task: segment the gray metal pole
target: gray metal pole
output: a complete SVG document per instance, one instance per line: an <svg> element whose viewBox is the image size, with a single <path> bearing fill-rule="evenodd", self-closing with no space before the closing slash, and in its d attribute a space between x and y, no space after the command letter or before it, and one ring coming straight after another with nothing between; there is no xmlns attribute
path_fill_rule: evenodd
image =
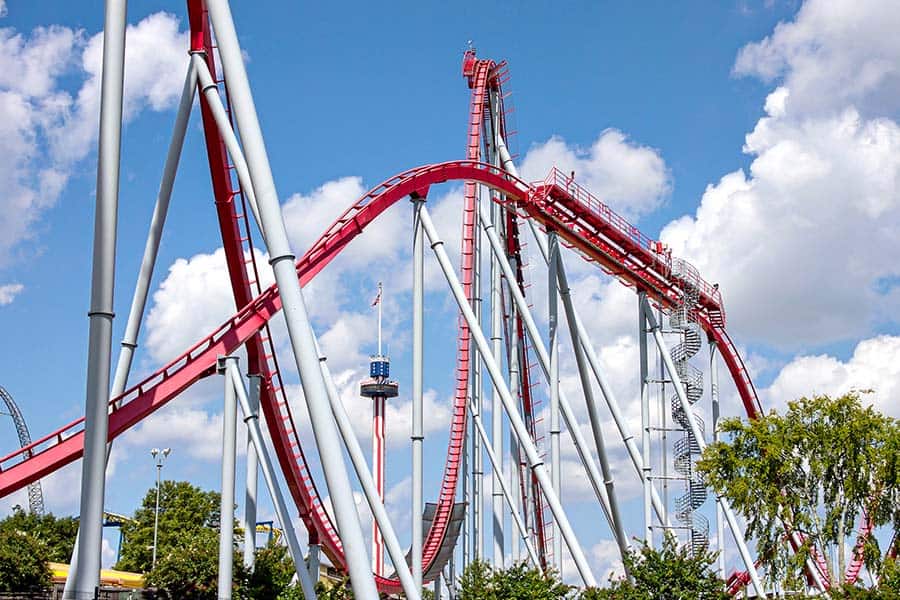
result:
<svg viewBox="0 0 900 600"><path fill-rule="evenodd" d="M504 475L502 462L503 448L502 402L496 388L492 388L491 411L491 438L495 455L502 458L500 464L494 469L492 482L493 558L494 565L500 567L504 566L504 520L503 495L501 490ZM494 359L498 364L502 362L503 319L501 302L502 284L501 271L495 257L491 253L490 271L491 283L490 298L491 320L491 339ZM494 89L490 94L493 119L492 124L492 135L491 163L499 167L499 154L496 148L496 138L499 133L499 93ZM490 202L490 221L499 231L502 218L499 205Z"/></svg>
<svg viewBox="0 0 900 600"><path fill-rule="evenodd" d="M434 600L441 600L441 576L439 573L435 578L433 584L433 596Z"/></svg>
<svg viewBox="0 0 900 600"><path fill-rule="evenodd" d="M581 578L588 587L596 586L596 581L587 562L586 558L556 493L553 489L548 472L529 433L525 424L518 412L516 403L511 395L498 365L491 355L490 346L479 327L441 241L430 218L427 208L423 207L421 211L421 221L434 253L462 313L469 326L478 351L494 385L500 389L501 397L512 427L515 432L521 447L525 452L531 469L544 494L560 532L568 547Z"/></svg>
<svg viewBox="0 0 900 600"><path fill-rule="evenodd" d="M156 461L156 468L157 474L156 481L156 496L155 501L154 524L153 546L151 568L155 568L157 560L158 548L158 527L159 513L160 497L161 471L162 465L161 461Z"/></svg>
<svg viewBox="0 0 900 600"><path fill-rule="evenodd" d="M231 13L227 0L208 0L207 6L218 42L219 52L227 79L233 112L237 123L251 176L272 266L284 309L284 315L328 489L345 554L354 595L359 600L377 600L378 596L367 550L342 454L339 436L331 414L326 388L320 371L313 333L294 264L295 258L289 244L280 206Z"/></svg>
<svg viewBox="0 0 900 600"><path fill-rule="evenodd" d="M249 572L253 571L255 562L258 483L258 457L248 426L246 444L246 473L244 519L243 525L244 531L243 563ZM261 375L249 375L249 405L250 413L245 416L245 424L251 420L259 421L260 396L262 380Z"/></svg>
<svg viewBox="0 0 900 600"><path fill-rule="evenodd" d="M519 531L520 537L526 548L530 559L534 567L539 568L540 564L539 559L524 522L515 506L513 498L501 478L501 493L508 503L514 523ZM499 464L499 458L494 452L491 445L488 442L489 440L480 415L474 402L469 401L469 409L473 419L473 423L480 437L484 443L485 450L487 453L493 469L497 469ZM502 563L499 565L494 565L498 568L502 567Z"/></svg>
<svg viewBox="0 0 900 600"><path fill-rule="evenodd" d="M508 362L509 368L509 385L511 393L514 398L519 398L520 377L519 372L518 338L515 332L516 315L514 306L510 307L509 326L510 336ZM520 455L514 432L510 428L509 437L509 452L510 488L517 491L516 506L519 506L520 494ZM520 560L521 551L519 538L511 535L510 542L510 558L512 564L517 564ZM523 516L527 515L527 508L522 505ZM499 397L499 392L495 386L494 389ZM512 283L510 287L516 284Z"/></svg>
<svg viewBox="0 0 900 600"><path fill-rule="evenodd" d="M629 543L619 509L612 474L607 455L602 432L601 421L583 348L578 342L574 308L571 298L567 276L561 256L556 252L556 262L558 266L556 270L557 280L549 282L554 290L558 283L571 336L576 362L588 412L593 435L604 478L615 535L622 557L631 549Z"/></svg>
<svg viewBox="0 0 900 600"><path fill-rule="evenodd" d="M204 52L199 51L192 53L192 62L197 73L201 90L206 99L217 128L230 155L240 183L257 224L261 227L261 220L248 165L242 151L219 93L219 89L212 77L206 62L203 58Z"/></svg>
<svg viewBox="0 0 900 600"><path fill-rule="evenodd" d="M100 561L102 546L102 518L105 489L106 450L108 433L108 413L112 335L118 198L123 92L126 14L126 0L107 0L105 11L103 59L102 65L100 122L90 310L84 434L84 456L82 464L80 507L81 534L78 540L79 556L72 598L92 598L99 585Z"/></svg>
<svg viewBox="0 0 900 600"><path fill-rule="evenodd" d="M196 73L190 64L188 68L175 121L147 239L126 327L121 346L112 387L111 396L116 397L124 391L130 371L153 274L176 175L190 116L196 84Z"/></svg>
<svg viewBox="0 0 900 600"><path fill-rule="evenodd" d="M140 327L152 278L175 177L189 120L196 83L196 74L193 67L189 64L172 134L158 194L149 230L138 278L136 283L128 319L119 354L110 396L116 399L125 389L137 344ZM78 545L79 531L76 535L76 540L70 562L69 576L64 585L64 597L71 597L74 585L74 574L78 568ZM111 442L107 445L106 462L108 464Z"/></svg>
<svg viewBox="0 0 900 600"><path fill-rule="evenodd" d="M551 231L548 235L550 257L548 273L548 302L549 348L550 356L549 375L550 401L549 405L550 419L549 427L550 445L551 471L552 483L557 494L561 495L560 424L559 371L558 312L557 273L559 262L559 253L558 240L555 232ZM560 536L553 536L552 545L554 567L560 572L562 568L562 548Z"/></svg>
<svg viewBox="0 0 900 600"><path fill-rule="evenodd" d="M258 418L254 419L250 417L252 413L247 391L241 374L237 366L230 363L227 366L246 424L259 459L259 465L271 499L273 503L277 519L281 527L299 579L305 600L315 600L316 596L313 585L306 567L302 550L296 535L288 508L278 483L275 469L267 448L264 444L264 440Z"/></svg>
<svg viewBox="0 0 900 600"><path fill-rule="evenodd" d="M228 364L237 368L238 356L229 356L219 359L218 371L224 376L225 387L223 421L222 456L222 471L220 505L220 526L218 568L218 599L223 600L231 600L233 583L234 529L235 489L236 436L237 408L235 386L228 376Z"/></svg>
<svg viewBox="0 0 900 600"><path fill-rule="evenodd" d="M605 485L578 424L577 420L565 394L561 391L559 395L559 403L562 415L581 461L610 526L611 531L615 531L615 527ZM545 377L550 381L550 359L542 338L523 294L514 284L509 289L516 309L521 317ZM489 223L482 221L493 252L499 263L507 280L515 281L515 275L511 265L505 254L495 230Z"/></svg>
<svg viewBox="0 0 900 600"><path fill-rule="evenodd" d="M481 560L483 556L483 510L484 506L483 485L483 463L482 440L472 430L472 531L473 553L474 560ZM473 250L474 254L473 279L473 309L479 328L482 321L481 272L481 234L476 215L474 225ZM483 386L481 364L478 360L471 361L472 369L472 397L480 412L483 402ZM478 186L476 190L476 214L480 212L480 200L484 190L483 186Z"/></svg>
<svg viewBox="0 0 900 600"><path fill-rule="evenodd" d="M642 460L633 435L629 431L611 387L606 380L597 360L588 335L576 310L575 314L579 340L587 353L587 357L615 422L625 444L639 477L643 478L644 471ZM503 168L518 178L518 173L502 137L498 137L497 142ZM543 258L549 264L549 256L546 236L535 225L532 221L528 221L529 227L536 241ZM664 504L659 497L655 487L651 485L651 490L654 508L660 521L669 524Z"/></svg>
<svg viewBox="0 0 900 600"><path fill-rule="evenodd" d="M652 312L652 308L644 295L642 299L642 308L644 316L648 322L667 371L674 387L691 430L701 452L705 449L706 443L690 404L685 390L661 333L660 326ZM717 500L720 505L734 537L744 564L749 573L756 593L758 597L765 597L765 591L742 533L738 525L736 517L726 498L717 495Z"/></svg>
<svg viewBox="0 0 900 600"><path fill-rule="evenodd" d="M651 450L650 437L649 375L647 333L647 320L644 305L646 298L646 293L642 291L638 293L638 325L640 376L641 419L642 461L643 468L642 479L643 514L644 522L644 534L645 542L650 548L654 547L651 501L651 469L650 454Z"/></svg>
<svg viewBox="0 0 900 600"><path fill-rule="evenodd" d="M312 543L308 545L308 572L312 582L315 583L319 581L319 573L321 561L320 560L320 545Z"/></svg>
<svg viewBox="0 0 900 600"><path fill-rule="evenodd" d="M411 569L415 590L421 590L423 581L422 562L424 498L423 452L424 432L423 399L424 371L424 235L419 218L420 210L424 203L423 199L416 197L413 201L413 281L412 292L413 314L412 318L413 337L412 404L412 430L411 434L412 454L412 471L411 478L412 494L411 515L412 519L411 544Z"/></svg>
<svg viewBox="0 0 900 600"><path fill-rule="evenodd" d="M326 358L317 346L322 374L326 384L330 405L340 433L375 521L382 535L384 544L404 591L404 595L411 600L418 600L421 594L422 584L416 585L401 546L371 472L366 463L366 459L332 378Z"/></svg>
<svg viewBox="0 0 900 600"><path fill-rule="evenodd" d="M718 388L718 377L717 344L715 340L709 339L709 345L710 367L710 389L712 413L713 441L718 442L720 437L718 428L720 416L720 410ZM725 562L724 523L724 517L721 505L716 502L716 535L719 554L717 560L717 568L719 577L725 581Z"/></svg>

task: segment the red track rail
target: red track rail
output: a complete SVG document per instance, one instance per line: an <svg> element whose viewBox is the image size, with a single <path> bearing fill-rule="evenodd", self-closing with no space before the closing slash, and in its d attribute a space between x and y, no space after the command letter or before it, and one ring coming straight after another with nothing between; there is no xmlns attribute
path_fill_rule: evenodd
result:
<svg viewBox="0 0 900 600"><path fill-rule="evenodd" d="M375 187L343 214L297 263L297 271L301 284L306 284L388 207L411 194L426 196L431 185L451 181L476 181L500 193L494 199L516 209L526 217L535 219L544 227L553 226L584 257L619 275L620 280L630 285L640 284L654 301L670 307L677 295L679 283L663 274L646 275L649 269L632 272L627 262L619 262L620 256L635 256L644 251L636 245L632 236L620 236L602 211L583 211L577 227L561 223L553 196L540 188L533 188L496 167L472 161L453 161L416 168L400 174ZM267 289L212 333L169 364L114 399L110 415L109 438L113 439L168 402L199 379L212 373L218 356L232 353L261 330L281 308L276 286ZM83 419L79 419L21 449L0 458L0 498L82 457L83 448ZM324 510L308 475L295 464L284 473L301 514L307 514L328 555L338 566L343 564L340 542ZM709 333L722 337L721 328L710 325L709 310L721 311L721 306L698 306L698 313L706 318L701 321ZM744 372L733 373L731 365L741 365L738 358L730 357L725 360L736 383L750 379ZM280 456L292 449L278 447L286 442L281 435L272 437ZM383 588L397 588L396 580L381 580ZM753 398L744 398L745 406L758 404L754 393ZM724 357L733 351L733 346L727 345L721 348ZM617 252L606 252L603 248L617 248Z"/></svg>

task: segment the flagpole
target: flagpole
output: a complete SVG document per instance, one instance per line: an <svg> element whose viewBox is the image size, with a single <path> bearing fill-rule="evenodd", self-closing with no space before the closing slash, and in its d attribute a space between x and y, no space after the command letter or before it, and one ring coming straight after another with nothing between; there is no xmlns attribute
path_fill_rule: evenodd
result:
<svg viewBox="0 0 900 600"><path fill-rule="evenodd" d="M382 282L378 282L378 292L375 303L377 304L377 318L378 340L378 356L382 356L382 294L383 290L382 286Z"/></svg>

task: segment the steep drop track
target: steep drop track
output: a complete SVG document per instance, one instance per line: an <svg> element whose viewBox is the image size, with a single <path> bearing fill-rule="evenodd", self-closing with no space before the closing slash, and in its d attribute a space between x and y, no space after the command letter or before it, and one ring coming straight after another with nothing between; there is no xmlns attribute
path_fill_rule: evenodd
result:
<svg viewBox="0 0 900 600"><path fill-rule="evenodd" d="M520 218L531 219L559 233L567 245L629 287L645 291L655 304L673 309L687 284L699 290L696 315L701 326L717 344L750 418L762 413L750 376L725 328L725 315L720 292L697 276L688 283L672 272L672 258L659 243L646 237L607 206L554 169L545 181L530 185L489 164L480 163L485 114L491 117L490 90L500 91L502 70L493 61L477 60L472 53L469 76L471 93L466 160L427 165L404 172L376 186L345 211L297 262L297 274L302 286L309 282L363 230L391 205L413 194L426 198L431 185L452 181L464 181L461 279L468 298L473 300L473 245L477 230L477 184L493 189L492 200ZM246 346L249 372L263 377L261 403L277 456L291 494L312 541L318 541L336 567L345 565L340 539L313 480L285 394L268 329L268 321L282 308L276 286L261 290L243 191L233 178L225 147L201 94L201 109L216 207L237 313L177 358L111 401L109 440L114 439L170 401L192 384L215 372L216 359ZM430 570L447 530L456 493L466 421L465 407L471 350L468 329L461 322L458 341L457 375L448 449L436 515L423 544L423 571ZM0 498L80 458L83 452L83 419L79 419L0 459ZM192 51L203 52L212 73L216 73L210 28L203 0L188 0ZM379 588L387 592L401 591L397 579L376 577ZM502 114L497 120L506 133Z"/></svg>

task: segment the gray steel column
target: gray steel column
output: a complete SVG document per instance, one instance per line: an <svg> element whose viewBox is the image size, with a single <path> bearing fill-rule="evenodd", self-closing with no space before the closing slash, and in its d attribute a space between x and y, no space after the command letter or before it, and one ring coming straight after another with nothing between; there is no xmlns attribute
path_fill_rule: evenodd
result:
<svg viewBox="0 0 900 600"><path fill-rule="evenodd" d="M371 472L366 463L366 459L332 378L326 358L317 346L322 375L326 383L329 401L338 428L374 519L382 535L384 545L393 564L406 598L416 600L420 598L422 586L415 583L401 546Z"/></svg>
<svg viewBox="0 0 900 600"><path fill-rule="evenodd" d="M519 398L519 387L520 383L518 347L518 338L515 332L516 313L513 305L510 309L509 324L509 352L508 356L510 393L515 399ZM510 427L509 436L509 454L510 486L516 493L516 505L518 508L520 497L520 455L514 432ZM513 535L510 539L510 554L511 564L519 563L521 551L519 538ZM523 518L527 513L527 507L523 506ZM499 391L494 388L499 396ZM515 285L514 281L509 285Z"/></svg>
<svg viewBox="0 0 900 600"><path fill-rule="evenodd" d="M248 425L246 444L246 483L244 517L244 539L243 558L244 566L252 573L255 561L255 539L257 512L258 473L258 461L257 452L252 440ZM249 375L250 386L249 403L250 413L244 417L245 424L252 420L259 421L260 393L263 378L259 375Z"/></svg>
<svg viewBox="0 0 900 600"><path fill-rule="evenodd" d="M602 424L589 373L584 350L578 342L574 308L571 298L567 276L561 256L557 252L555 261L558 265L556 270L557 281L549 281L553 290L558 282L572 342L582 388L584 394L593 435L604 478L610 509L615 536L622 556L626 555L630 549L630 544L626 535L623 522L618 507L612 472L607 456L602 429Z"/></svg>
<svg viewBox="0 0 900 600"><path fill-rule="evenodd" d="M424 236L419 217L421 208L424 204L424 199L417 197L413 198L413 276L412 295L413 313L412 320L413 334L412 405L412 430L411 434L412 454L412 469L411 480L412 494L411 515L412 519L411 544L411 569L415 590L421 590L423 581L422 564L424 498L423 452L424 432L423 399L424 371Z"/></svg>
<svg viewBox="0 0 900 600"><path fill-rule="evenodd" d="M345 555L354 595L360 600L377 600L378 594L370 567L370 562L342 453L338 433L332 417L315 347L314 338L294 264L295 258L289 244L280 206L231 13L227 0L208 0L207 5L216 36L223 67L227 78L233 113L238 126L255 193L272 266L284 309L284 315L325 477Z"/></svg>
<svg viewBox="0 0 900 600"><path fill-rule="evenodd" d="M240 184L257 224L261 228L261 223L259 211L248 166L242 150L232 127L231 122L220 95L218 86L215 82L203 57L205 52L197 51L192 54L192 63L196 70L199 81L201 92L207 100L207 104L214 121L233 163Z"/></svg>
<svg viewBox="0 0 900 600"><path fill-rule="evenodd" d="M220 526L218 568L218 599L223 600L232 600L233 575L234 536L235 484L236 440L236 421L237 405L235 387L228 376L228 370L232 364L237 369L238 356L228 356L219 359L218 370L224 377L225 387L223 421L222 456L222 472L220 506Z"/></svg>
<svg viewBox="0 0 900 600"><path fill-rule="evenodd" d="M308 569L309 576L314 585L317 581L318 583L320 564L320 544L308 544Z"/></svg>
<svg viewBox="0 0 900 600"><path fill-rule="evenodd" d="M559 402L562 415L581 461L610 526L611 531L616 531L605 486L582 433L578 425L577 420L565 394L559 393ZM545 377L550 381L549 356L525 297L516 286L510 286L510 292L516 309L521 317ZM482 221L493 252L497 258L507 280L515 281L515 275L502 247L495 230L489 223Z"/></svg>
<svg viewBox="0 0 900 600"><path fill-rule="evenodd" d="M122 394L126 388L134 353L136 348L142 319L150 286L176 174L191 111L196 82L196 73L191 65L189 64L164 167L159 190L151 221L140 269L119 354L111 391L110 398L115 398ZM78 569L78 545L79 531L76 535L76 540L71 559L69 573L64 586L64 597L71 597L74 585L74 574ZM111 441L106 449L106 463L108 464Z"/></svg>
<svg viewBox="0 0 900 600"><path fill-rule="evenodd" d="M633 436L629 431L611 387L608 384L597 360L587 332L583 326L576 310L575 316L578 327L578 337L587 354L588 359L618 429L622 437L639 477L643 478L644 469L640 454ZM503 167L508 172L518 177L518 172L502 138L498 136L497 141L498 149ZM549 264L549 256L546 236L535 225L533 221L529 220L528 224L544 260ZM651 485L651 490L654 508L661 522L669 523L666 513L665 506L659 497L655 487ZM562 408L565 409L565 401Z"/></svg>
<svg viewBox="0 0 900 600"><path fill-rule="evenodd" d="M107 0L105 10L96 204L94 233L91 295L89 315L89 331L84 432L84 456L82 464L80 507L81 534L78 540L79 557L72 598L92 598L99 585L100 562L102 547L102 518L105 489L106 450L108 433L108 413L112 335L118 199L123 93L126 14L126 0Z"/></svg>
<svg viewBox="0 0 900 600"><path fill-rule="evenodd" d="M493 556L494 565L500 567L504 566L504 531L503 496L501 488L504 476L502 466L503 442L502 402L497 389L492 387L491 416L491 438L495 455L502 458L500 464L494 469L492 482ZM491 284L490 297L491 319L491 339L494 359L500 364L502 360L503 319L501 302L502 284L501 272L495 257L491 254L490 270ZM499 96L496 90L490 92L491 112L493 116L492 125L492 138L491 163L499 167L499 154L496 148L496 138L499 133ZM490 221L499 230L502 218L499 204L490 202Z"/></svg>
<svg viewBox="0 0 900 600"><path fill-rule="evenodd" d="M650 454L651 450L650 437L649 376L647 334L647 317L644 308L646 300L646 292L640 291L638 295L638 325L640 376L639 382L640 388L642 429L642 459L643 471L642 475L644 531L645 542L650 548L654 548L651 502L651 469Z"/></svg>
<svg viewBox="0 0 900 600"><path fill-rule="evenodd" d="M580 575L585 584L590 587L596 586L596 581L590 569L583 551L559 499L552 486L549 475L523 420L519 414L517 405L510 393L499 367L492 357L490 346L478 325L440 239L430 218L427 208L423 207L421 211L421 221L434 253L462 313L471 330L478 351L494 385L500 389L501 397L505 408L520 445L525 452L531 469L543 492L561 534L567 545Z"/></svg>
<svg viewBox="0 0 900 600"><path fill-rule="evenodd" d="M560 422L558 319L557 273L559 262L559 250L556 232L550 231L548 235L549 249L548 290L548 306L549 344L550 360L548 380L550 391L550 401L549 405L550 419L549 427L550 445L551 471L552 483L557 494L561 495ZM562 566L562 548L560 536L556 535L553 539L552 547L554 568L561 572Z"/></svg>
<svg viewBox="0 0 900 600"><path fill-rule="evenodd" d="M441 600L441 574L438 574L435 578L433 584L433 596L434 600Z"/></svg>
<svg viewBox="0 0 900 600"><path fill-rule="evenodd" d="M483 556L483 510L484 506L483 487L483 464L482 441L472 428L472 532L473 560L481 560ZM481 230L478 226L478 214L480 210L481 195L485 189L479 185L476 189L476 198L473 243L473 310L480 329L482 318L481 273ZM483 402L483 385L481 363L477 359L470 362L472 369L472 399L481 411Z"/></svg>
<svg viewBox="0 0 900 600"><path fill-rule="evenodd" d="M657 346L684 412L692 433L699 447L701 452L706 448L706 443L690 404L674 363L663 338L660 327L645 296L642 299L643 313L649 324ZM722 510L734 537L746 569L749 573L756 593L758 597L765 597L765 590L760 579L735 515L726 498L717 495L717 500Z"/></svg>
<svg viewBox="0 0 900 600"><path fill-rule="evenodd" d="M715 340L709 339L710 371L710 389L712 412L713 441L718 443L720 436L718 426L720 415L720 410L718 388L718 377L717 344ZM719 554L717 560L717 570L720 578L725 581L725 564L724 519L721 505L716 502L716 535Z"/></svg>
<svg viewBox="0 0 900 600"><path fill-rule="evenodd" d="M532 543L527 529L524 522L516 509L513 498L501 478L501 493L505 498L509 506L514 523L519 531L521 539L526 547L530 559L534 568L540 568L540 562L535 548ZM494 452L489 442L488 437L476 405L470 401L469 408L473 418L473 423L480 437L484 443L492 468L497 469L499 465L499 458ZM498 565L494 564L496 568L502 568L502 564Z"/></svg>
<svg viewBox="0 0 900 600"><path fill-rule="evenodd" d="M189 64L178 108L157 197L152 217L137 281L116 367L111 394L113 398L119 396L125 389L138 339L141 323L158 254L161 239L190 116L196 84L196 73L193 67Z"/></svg>
<svg viewBox="0 0 900 600"><path fill-rule="evenodd" d="M271 499L273 503L277 519L284 533L285 539L301 585L305 600L315 600L316 596L313 585L306 567L302 551L293 526L289 509L279 486L274 465L266 447L258 419L247 418L252 413L247 391L239 369L230 363L226 364L252 440L259 458L259 465Z"/></svg>

